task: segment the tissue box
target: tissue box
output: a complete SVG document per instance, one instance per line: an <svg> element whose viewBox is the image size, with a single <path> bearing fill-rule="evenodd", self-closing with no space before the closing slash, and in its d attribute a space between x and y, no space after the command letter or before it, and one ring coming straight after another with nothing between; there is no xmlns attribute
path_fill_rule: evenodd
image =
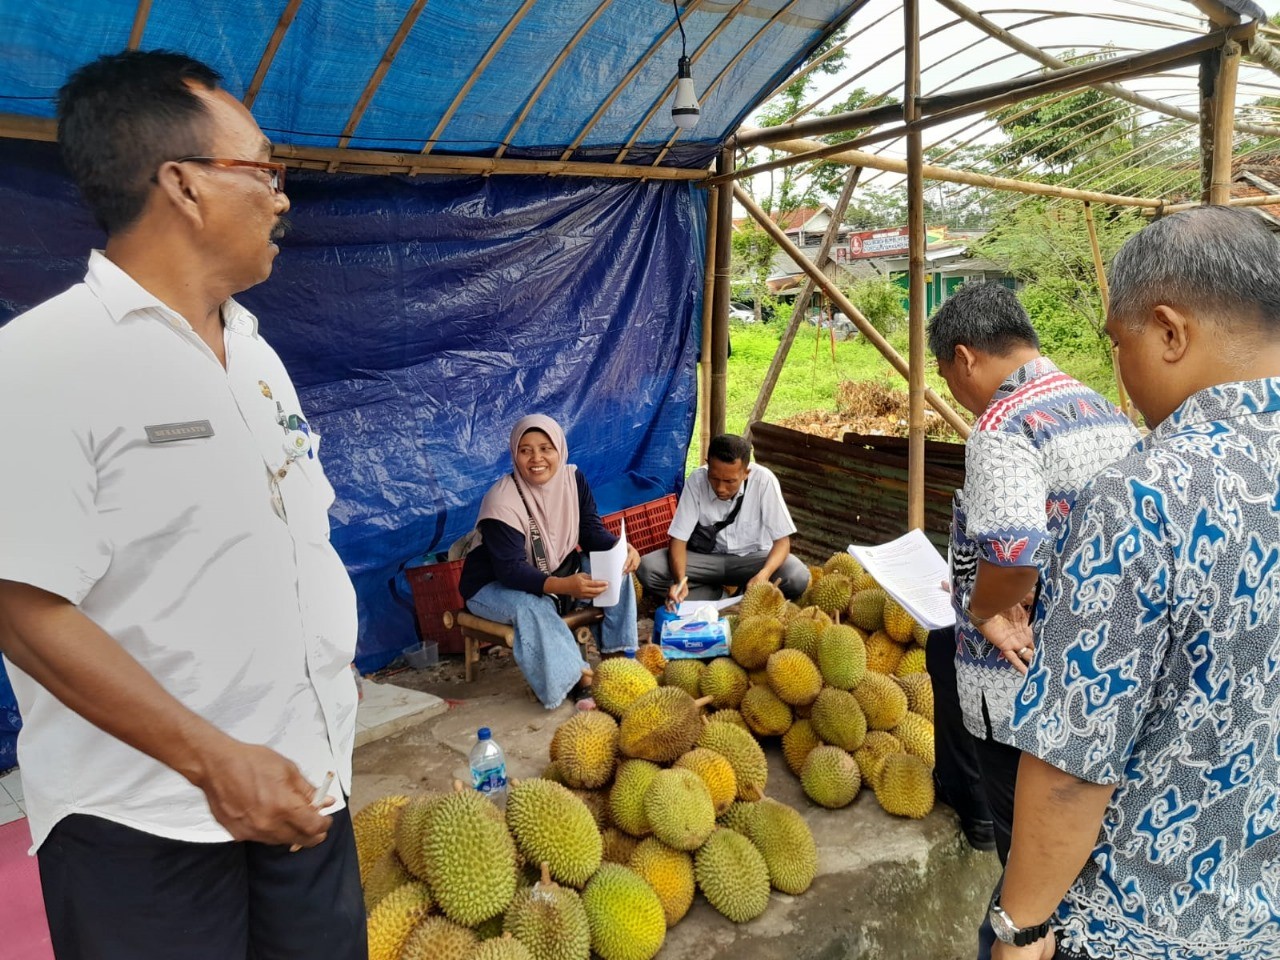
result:
<svg viewBox="0 0 1280 960"><path fill-rule="evenodd" d="M698 658L710 658L728 656L731 642L730 630L727 622L721 619L696 618L672 618L663 623L661 629L661 650L666 659Z"/></svg>

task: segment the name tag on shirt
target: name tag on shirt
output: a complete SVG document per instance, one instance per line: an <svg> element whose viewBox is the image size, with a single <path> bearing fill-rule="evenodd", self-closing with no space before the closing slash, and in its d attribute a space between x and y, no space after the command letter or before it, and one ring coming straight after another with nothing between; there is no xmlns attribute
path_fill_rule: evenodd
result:
<svg viewBox="0 0 1280 960"><path fill-rule="evenodd" d="M153 444L212 437L214 433L209 420L199 420L155 425L148 425L144 427L149 442Z"/></svg>

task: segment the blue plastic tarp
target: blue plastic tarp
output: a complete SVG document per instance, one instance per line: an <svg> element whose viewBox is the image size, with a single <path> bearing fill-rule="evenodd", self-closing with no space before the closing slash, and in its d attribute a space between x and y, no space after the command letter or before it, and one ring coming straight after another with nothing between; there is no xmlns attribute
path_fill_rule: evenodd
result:
<svg viewBox="0 0 1280 960"><path fill-rule="evenodd" d="M530 412L548 413L566 426L571 456L595 487L603 511L618 509L679 488L695 410L706 221L705 192L684 183L537 177L414 178L296 173L288 179L292 226L270 280L240 296L292 373L311 424L323 436L321 455L338 496L332 515L332 539L354 577L360 601L359 666L372 670L417 638L400 570L405 561L443 549L472 526L484 490L510 466L506 441L513 421ZM0 140L0 323L83 278L87 250L103 242L48 145Z"/></svg>

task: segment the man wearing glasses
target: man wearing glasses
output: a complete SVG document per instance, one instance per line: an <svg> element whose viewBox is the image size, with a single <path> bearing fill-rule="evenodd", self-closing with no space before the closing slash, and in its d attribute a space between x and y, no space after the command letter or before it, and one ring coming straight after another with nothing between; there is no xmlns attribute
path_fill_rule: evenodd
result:
<svg viewBox="0 0 1280 960"><path fill-rule="evenodd" d="M350 670L356 623L353 587L329 539L327 508L334 498L289 376L248 312L230 298L270 276L285 211L284 171L248 110L218 86L218 74L183 55L129 51L82 66L59 93L59 138L66 163L108 241L92 253L85 281L0 329L0 443L10 467L0 472L0 650L10 663L24 723L17 748L55 952L59 960L181 957L185 960L301 956L364 960L366 947L359 875L347 809L357 693Z"/></svg>

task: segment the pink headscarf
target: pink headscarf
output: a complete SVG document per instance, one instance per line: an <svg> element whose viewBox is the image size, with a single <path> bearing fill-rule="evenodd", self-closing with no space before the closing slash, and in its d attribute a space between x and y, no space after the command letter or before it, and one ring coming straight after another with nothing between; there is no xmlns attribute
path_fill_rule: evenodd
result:
<svg viewBox="0 0 1280 960"><path fill-rule="evenodd" d="M575 466L568 463L567 440L561 427L552 418L542 415L530 415L519 420L512 429L509 442L513 473L505 476L490 488L482 501L478 520L494 519L525 533L526 559L536 567L530 536L530 513L537 522L550 568L553 572L577 546L579 538L579 505ZM560 455L560 463L554 475L544 484L538 486L526 483L515 468L517 452L521 440L530 429L545 433Z"/></svg>

